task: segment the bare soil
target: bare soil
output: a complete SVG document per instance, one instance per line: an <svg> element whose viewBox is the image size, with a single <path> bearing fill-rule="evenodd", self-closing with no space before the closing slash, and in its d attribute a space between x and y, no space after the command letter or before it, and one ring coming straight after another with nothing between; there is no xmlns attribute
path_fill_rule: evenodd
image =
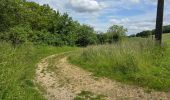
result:
<svg viewBox="0 0 170 100"><path fill-rule="evenodd" d="M105 78L97 78L92 75L92 73L86 71L76 66L70 64L67 60L67 56L62 57L59 59L55 59L56 56L59 56L57 55L53 55L49 57L44 59L39 63L38 62L38 67L36 71L36 81L44 88L46 92L45 91L44 95L47 100L74 100L74 98L78 96L77 95L83 91L89 91L95 94L96 95L102 95L106 96L102 99L109 100L170 100L170 93L162 92L151 91L147 91L144 89L140 87L127 85ZM48 69L49 65L49 60L47 59L52 59L54 58L55 60L54 65L55 69L54 70L50 70Z"/></svg>

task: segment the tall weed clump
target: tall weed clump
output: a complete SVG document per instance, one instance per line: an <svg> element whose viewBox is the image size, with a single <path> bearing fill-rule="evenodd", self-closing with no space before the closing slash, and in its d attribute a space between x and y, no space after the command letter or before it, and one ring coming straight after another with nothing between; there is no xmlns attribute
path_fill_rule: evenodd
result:
<svg viewBox="0 0 170 100"><path fill-rule="evenodd" d="M0 99L3 100L23 100L30 99L28 100L35 99L39 100L43 99L37 91L36 92L35 85L32 79L34 74L33 68L35 68L35 66L33 60L33 56L35 56L36 57L34 48L30 45L23 45L19 47L14 48L11 44L7 43L0 43L0 83Z"/></svg>
<svg viewBox="0 0 170 100"><path fill-rule="evenodd" d="M70 59L71 63L76 64L92 72L94 72L94 75L99 76L110 77L108 78L119 80L117 81L125 82L130 84L134 84L142 86L160 90L164 90L168 87L170 88L170 77L168 76L165 77L165 75L170 74L167 70L166 66L162 66L162 61L167 62L167 48L166 46L158 47L153 43L153 41L146 39L141 39L137 41L131 41L127 40L117 43L109 45L105 45L91 46L83 50L75 55L70 57Z"/></svg>
<svg viewBox="0 0 170 100"><path fill-rule="evenodd" d="M2 42L1 40L0 45L0 100L44 100L43 96L42 96L38 90L38 86L39 87L34 81L35 76L36 64L43 58L50 55L62 52L71 51L69 50L73 50L76 48L68 47L56 47L44 45L32 45L32 43L27 43L20 45L15 46L15 47L10 43Z"/></svg>

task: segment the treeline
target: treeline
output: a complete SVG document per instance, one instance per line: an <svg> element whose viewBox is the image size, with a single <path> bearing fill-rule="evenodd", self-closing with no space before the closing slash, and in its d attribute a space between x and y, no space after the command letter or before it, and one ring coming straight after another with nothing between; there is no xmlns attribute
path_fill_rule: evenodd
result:
<svg viewBox="0 0 170 100"><path fill-rule="evenodd" d="M166 25L168 26L164 26L163 29L163 33L170 33L170 25Z"/></svg>
<svg viewBox="0 0 170 100"><path fill-rule="evenodd" d="M127 30L125 29L121 26L114 25L108 29L108 30L107 34L95 34L98 33L94 31L93 27L86 25L82 25L78 22L73 20L67 13L62 14L58 11L53 10L48 4L40 5L34 2L29 2L25 0L0 0L0 40L3 41L9 41L14 45L18 45L27 42L31 42L35 44L45 44L57 46L69 45L70 46L85 46L93 44L106 43L112 43L113 41L117 41L122 35L124 36Z"/></svg>
<svg viewBox="0 0 170 100"><path fill-rule="evenodd" d="M155 29L153 30L148 30L140 32L139 33L130 35L130 37L141 37L146 38L150 36L150 35L154 35L155 33ZM166 25L168 26L163 26L163 34L170 33L170 25Z"/></svg>

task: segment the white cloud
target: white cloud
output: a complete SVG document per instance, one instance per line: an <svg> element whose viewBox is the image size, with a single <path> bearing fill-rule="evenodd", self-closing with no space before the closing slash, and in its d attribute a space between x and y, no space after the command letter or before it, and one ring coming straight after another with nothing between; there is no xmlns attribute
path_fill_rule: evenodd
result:
<svg viewBox="0 0 170 100"><path fill-rule="evenodd" d="M127 28L129 30L128 34L131 34L136 33L141 31L155 28L156 10L157 0L30 0L33 1L37 2L40 4L49 4L53 9L58 10L63 13L66 12L75 20L77 20L81 23L83 23L91 25L98 31L106 31L109 26L115 24L122 25ZM170 17L169 19L170 14L169 9L170 11L170 6L167 4L170 4L170 0L165 0L165 10L164 25L170 24ZM135 14L128 16L126 16L130 13L135 13L135 11L133 12L134 9L138 9L136 11L141 9L142 13L143 14ZM128 12L123 12L122 12L122 10L126 11Z"/></svg>
<svg viewBox="0 0 170 100"><path fill-rule="evenodd" d="M95 12L101 10L103 7L104 6L95 0L69 0L68 6L69 4L70 6L73 10L74 10L78 12Z"/></svg>
<svg viewBox="0 0 170 100"><path fill-rule="evenodd" d="M119 25L122 25L130 22L131 21L127 18L125 18L119 19L114 18L110 20L111 23Z"/></svg>
<svg viewBox="0 0 170 100"><path fill-rule="evenodd" d="M133 3L140 3L140 0L129 0Z"/></svg>

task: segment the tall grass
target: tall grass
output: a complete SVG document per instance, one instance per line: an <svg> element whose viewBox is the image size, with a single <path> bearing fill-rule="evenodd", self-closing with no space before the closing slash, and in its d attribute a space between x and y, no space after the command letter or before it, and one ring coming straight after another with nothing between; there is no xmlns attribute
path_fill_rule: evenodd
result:
<svg viewBox="0 0 170 100"><path fill-rule="evenodd" d="M76 48L66 47L62 47L42 46L35 46L31 44L25 44L15 48L9 43L7 43L1 42L0 45L0 100L42 100L44 99L40 93L37 89L37 86L34 81L36 65L39 61L41 59L49 55L53 54L68 51L73 50Z"/></svg>
<svg viewBox="0 0 170 100"><path fill-rule="evenodd" d="M155 46L153 42L151 40L145 39L139 39L134 41L132 40L127 40L123 42L114 44L113 45L109 45L91 46L83 50L78 53L74 54L70 57L70 62L90 71L94 73L94 75L99 76L108 77L112 79L117 80L121 82L125 82L131 84L139 85L140 86L158 90L169 90L170 88L170 68L168 67L170 64L170 57L168 57L169 54L166 46L159 47Z"/></svg>

